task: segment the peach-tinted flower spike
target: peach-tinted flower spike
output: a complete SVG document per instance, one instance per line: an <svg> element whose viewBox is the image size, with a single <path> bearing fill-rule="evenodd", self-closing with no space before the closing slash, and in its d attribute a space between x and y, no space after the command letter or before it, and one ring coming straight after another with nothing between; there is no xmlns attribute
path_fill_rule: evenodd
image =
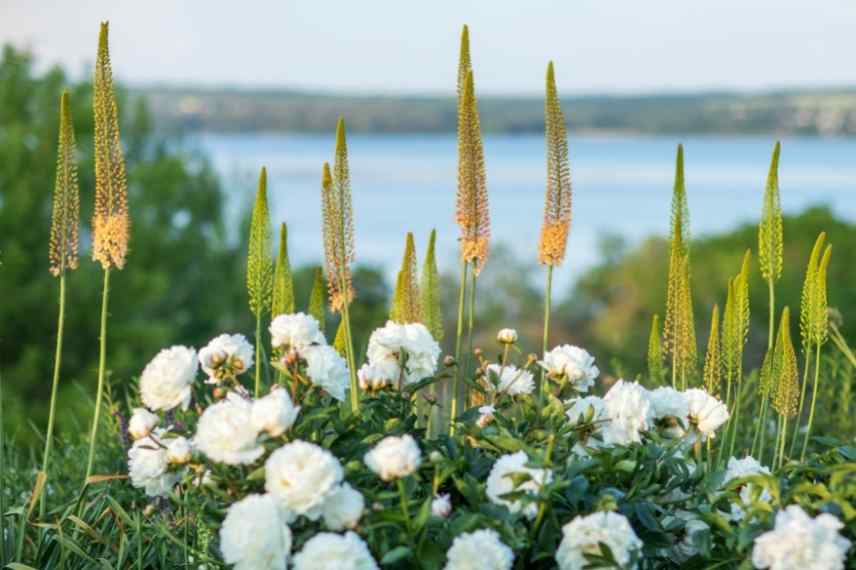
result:
<svg viewBox="0 0 856 570"><path fill-rule="evenodd" d="M490 233L490 222L483 147L481 137L478 109L474 91L473 73L469 71L465 82L459 112L458 169L458 185L456 211L456 220L461 230L461 255L463 261L472 263L474 274L478 275L485 263L488 253Z"/></svg>
<svg viewBox="0 0 856 570"><path fill-rule="evenodd" d="M93 88L95 178L95 200L93 220L93 259L100 262L105 270L114 266L120 270L124 265L128 247L130 225L127 202L127 182L123 152L120 140L117 105L113 86L108 44L108 23L101 24Z"/></svg>
<svg viewBox="0 0 856 570"><path fill-rule="evenodd" d="M544 265L560 265L565 256L567 240L571 219L571 185L566 124L560 105L555 82L553 63L549 62L546 79L545 120L545 131L547 162L547 178L545 199L544 216L539 245L539 262Z"/></svg>

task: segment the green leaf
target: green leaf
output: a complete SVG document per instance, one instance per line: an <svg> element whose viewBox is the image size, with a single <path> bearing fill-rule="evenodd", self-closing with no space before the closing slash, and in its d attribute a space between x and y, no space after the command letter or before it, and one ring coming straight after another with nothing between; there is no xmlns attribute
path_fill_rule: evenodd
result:
<svg viewBox="0 0 856 570"><path fill-rule="evenodd" d="M398 546L386 553L381 560L381 564L386 565L391 565L410 557L412 554L412 548L405 546Z"/></svg>

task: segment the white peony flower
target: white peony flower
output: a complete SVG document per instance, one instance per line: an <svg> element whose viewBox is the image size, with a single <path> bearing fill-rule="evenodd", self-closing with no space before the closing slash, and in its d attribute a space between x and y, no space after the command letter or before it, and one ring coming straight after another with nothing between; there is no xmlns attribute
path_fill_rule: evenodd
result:
<svg viewBox="0 0 856 570"><path fill-rule="evenodd" d="M365 505L363 495L347 483L342 483L328 494L323 505L322 514L325 525L330 530L338 532L347 529L354 529L362 516Z"/></svg>
<svg viewBox="0 0 856 570"><path fill-rule="evenodd" d="M652 409L647 390L637 383L631 383L619 379L611 388L604 398L604 405L609 422L603 432L604 442L609 445L624 445L641 441L641 433L650 429L653 420Z"/></svg>
<svg viewBox="0 0 856 570"><path fill-rule="evenodd" d="M584 554L602 555L600 544L608 546L620 568L636 568L635 561L643 544L623 515L611 512L596 512L586 516L578 516L563 527L563 538L556 553L556 560L560 570L581 570L588 566Z"/></svg>
<svg viewBox="0 0 856 570"><path fill-rule="evenodd" d="M662 428L662 434L675 438L682 437L689 425L689 401L685 394L671 387L660 387L648 393L648 397L651 402L653 417Z"/></svg>
<svg viewBox="0 0 856 570"><path fill-rule="evenodd" d="M377 445L364 456L365 465L385 481L389 481L411 475L419 468L421 461L421 452L414 439L409 434L401 437L389 436L380 441Z"/></svg>
<svg viewBox="0 0 856 570"><path fill-rule="evenodd" d="M234 564L236 570L286 570L292 542L292 534L274 499L268 495L253 494L231 505L220 529L220 547L226 564Z"/></svg>
<svg viewBox="0 0 856 570"><path fill-rule="evenodd" d="M253 364L254 348L242 334L221 334L210 341L199 353L199 361L203 370L209 377L212 382L216 383L224 378L237 376L248 370Z"/></svg>
<svg viewBox="0 0 856 570"><path fill-rule="evenodd" d="M178 345L160 351L148 364L142 372L139 386L142 400L146 407L154 411L163 410L170 410L180 405L185 410L189 404L191 397L191 387L196 375L198 365L195 351L191 348Z"/></svg>
<svg viewBox="0 0 856 570"><path fill-rule="evenodd" d="M761 474L770 475L770 469L760 464L753 456L748 456L742 459L731 457L728 462L726 472L723 481L723 486L727 486L732 480ZM736 521L742 520L745 516L744 507L749 505L752 501L753 485L749 483L741 486L739 490L740 504L734 503L731 504L731 518ZM759 495L759 499L763 501L770 501L772 497L767 489L762 489Z"/></svg>
<svg viewBox="0 0 856 570"><path fill-rule="evenodd" d="M520 370L516 367L512 365L508 365L502 366L498 364L492 364L487 367L491 384L495 381L497 382L495 388L498 393L505 393L513 396L530 394L534 391L535 385L533 375L529 372L525 370Z"/></svg>
<svg viewBox="0 0 856 570"><path fill-rule="evenodd" d="M350 379L346 361L334 348L326 345L312 346L305 349L302 354L307 364L307 374L314 385L321 388L334 398L340 401L344 401L346 392L349 387Z"/></svg>
<svg viewBox="0 0 856 570"><path fill-rule="evenodd" d="M251 420L252 405L249 401L235 393L229 393L225 399L208 407L199 419L193 441L195 447L213 461L233 465L254 463L265 451L257 442L258 432Z"/></svg>
<svg viewBox="0 0 856 570"><path fill-rule="evenodd" d="M264 431L273 437L277 437L292 427L298 415L301 408L294 405L286 390L276 387L269 394L253 402L251 409L251 422L254 429L258 432Z"/></svg>
<svg viewBox="0 0 856 570"><path fill-rule="evenodd" d="M181 465L190 461L192 453L191 445L188 439L181 436L174 438L161 440L167 449L167 463Z"/></svg>
<svg viewBox="0 0 856 570"><path fill-rule="evenodd" d="M320 328L319 322L313 317L300 312L295 314L279 315L272 320L269 329L273 348L293 349L302 355L303 350L312 345L326 345L326 340Z"/></svg>
<svg viewBox="0 0 856 570"><path fill-rule="evenodd" d="M480 415L477 421L477 425L482 428L483 428L490 424L494 419L494 415L497 409L492 405L485 405L480 407L479 407L478 411Z"/></svg>
<svg viewBox="0 0 856 570"><path fill-rule="evenodd" d="M132 485L136 488L143 488L148 496L167 496L179 479L179 474L168 471L168 454L166 448L156 439L160 432L136 440L128 453L128 461L129 475Z"/></svg>
<svg viewBox="0 0 856 570"><path fill-rule="evenodd" d="M702 389L691 389L684 392L688 402L689 408L688 415L690 424L699 435L703 441L710 437L715 437L715 431L727 421L730 415L725 404Z"/></svg>
<svg viewBox="0 0 856 570"><path fill-rule="evenodd" d="M506 506L513 513L523 513L527 518L532 519L536 516L538 508L537 503L533 502L526 504L521 500L506 499L504 495L516 491L523 491L533 495L539 493L542 487L552 481L552 474L548 470L526 467L529 458L523 450L515 453L502 456L494 463L486 483L487 496L493 503ZM528 474L531 478L515 487L513 474Z"/></svg>
<svg viewBox="0 0 856 570"><path fill-rule="evenodd" d="M401 369L397 360L389 359L385 359L372 363L366 363L358 370L358 377L360 388L365 391L376 391L391 386L397 385L401 375Z"/></svg>
<svg viewBox="0 0 856 570"><path fill-rule="evenodd" d="M603 399L596 396L588 396L571 400L567 403L571 405L566 412L567 417L573 425L583 424L587 422L591 423L591 428L577 429L578 442L573 449L573 453L586 458L589 454L587 449L592 448L596 449L603 447L602 432L608 420Z"/></svg>
<svg viewBox="0 0 856 570"><path fill-rule="evenodd" d="M378 566L365 543L358 535L352 532L348 532L344 535L325 532L321 532L312 537L304 546L300 553L296 554L293 558L293 570L378 570Z"/></svg>
<svg viewBox="0 0 856 570"><path fill-rule="evenodd" d="M600 372L595 363L595 359L585 350L577 346L561 345L544 354L544 360L538 363L551 376L555 378L566 378L578 392L585 393L592 387Z"/></svg>
<svg viewBox="0 0 856 570"><path fill-rule="evenodd" d="M433 500L431 506L433 516L440 518L446 518L451 514L452 506L449 494L437 494Z"/></svg>
<svg viewBox="0 0 856 570"><path fill-rule="evenodd" d="M850 541L841 536L839 531L844 526L837 518L829 514L821 514L812 520L798 505L792 505L777 513L773 530L767 532L756 538L752 556L752 562L756 568L769 568L773 570L805 570L809 569L828 570L844 570L845 556L851 545Z"/></svg>
<svg viewBox="0 0 856 570"><path fill-rule="evenodd" d="M502 344L513 344L517 342L518 338L518 334L516 330L508 328L504 328L499 331L497 335L497 341Z"/></svg>
<svg viewBox="0 0 856 570"><path fill-rule="evenodd" d="M159 416L151 412L144 408L134 408L133 412L128 424L128 432L131 437L136 440L148 436L155 427L159 424L160 420Z"/></svg>
<svg viewBox="0 0 856 570"><path fill-rule="evenodd" d="M278 500L282 506L297 514L306 516L314 520L321 514L321 507L330 492L342 481L343 473L341 464L330 452L314 444L301 441L297 441L285 445L272 453L265 464L266 490Z"/></svg>
<svg viewBox="0 0 856 570"><path fill-rule="evenodd" d="M402 351L406 354L404 384L415 383L434 374L437 368L437 361L440 355L440 346L433 338L427 328L420 323L399 324L389 320L384 327L375 330L370 337L367 353L369 363L375 365L384 362L395 362L399 364Z"/></svg>
<svg viewBox="0 0 856 570"><path fill-rule="evenodd" d="M481 529L473 532L461 534L455 538L447 553L447 563L443 570L511 570L514 558L513 550L501 541L497 532L491 529Z"/></svg>

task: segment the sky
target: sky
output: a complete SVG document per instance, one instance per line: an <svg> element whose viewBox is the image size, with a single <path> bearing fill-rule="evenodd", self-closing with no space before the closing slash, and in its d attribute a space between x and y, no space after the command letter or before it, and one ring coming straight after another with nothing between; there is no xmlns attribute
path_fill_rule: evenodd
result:
<svg viewBox="0 0 856 570"><path fill-rule="evenodd" d="M42 64L61 63L75 75L83 74L94 58L99 21L110 20L113 73L121 80L135 85L156 82L264 87L283 87L359 93L451 93L454 88L460 26L470 25L475 79L479 92L494 94L540 94L547 60L555 60L559 89L564 93L624 93L725 89L758 90L783 87L856 84L856 65L852 60L856 45L856 3L852 0L517 0L434 0L419 2L400 0L0 0L0 42L30 48Z"/></svg>

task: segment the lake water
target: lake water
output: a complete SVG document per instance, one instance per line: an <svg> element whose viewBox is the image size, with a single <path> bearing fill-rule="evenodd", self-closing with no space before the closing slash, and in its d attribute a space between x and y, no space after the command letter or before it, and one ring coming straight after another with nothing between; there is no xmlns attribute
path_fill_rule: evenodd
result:
<svg viewBox="0 0 856 570"><path fill-rule="evenodd" d="M674 169L675 146L680 140L685 146L685 167L692 235L696 236L728 229L758 218L773 141L773 137L707 137L571 135L570 146L573 195L573 217L567 260L557 273L557 281L566 284L597 259L598 236L617 233L634 242L652 234L667 234ZM390 273L398 269L405 232L413 230L421 253L432 228L438 229L438 253L442 271L456 262L458 232L453 220L456 182L456 143L453 135L354 135L349 137L357 260L378 265ZM319 262L321 252L319 183L322 163L333 158L333 135L205 135L196 142L207 151L230 189L234 208L251 205L259 167L267 166L273 223L286 222L289 228L289 247L293 263ZM545 173L543 137L537 136L490 136L484 139L493 239L511 245L518 255L535 257L542 215ZM783 210L795 213L812 204L829 203L837 214L856 221L856 139L784 138L779 172Z"/></svg>

